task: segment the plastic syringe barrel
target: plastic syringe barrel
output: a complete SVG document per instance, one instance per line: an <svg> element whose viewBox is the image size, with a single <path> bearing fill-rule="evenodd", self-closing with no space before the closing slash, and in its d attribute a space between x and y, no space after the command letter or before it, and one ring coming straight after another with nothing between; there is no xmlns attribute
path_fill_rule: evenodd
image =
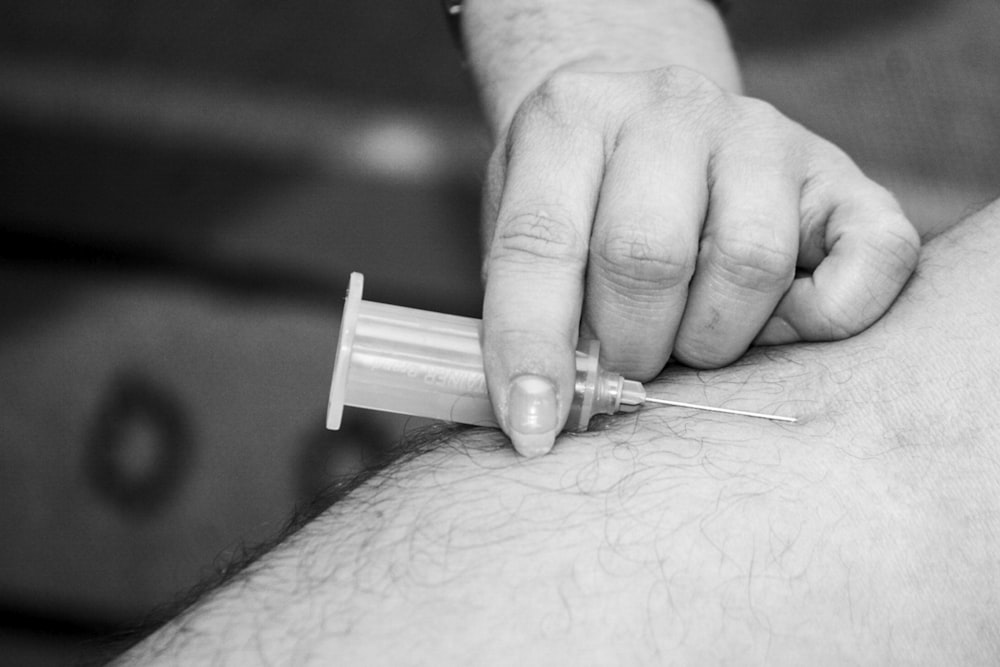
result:
<svg viewBox="0 0 1000 667"><path fill-rule="evenodd" d="M353 272L343 315L327 413L327 428L339 429L344 405L483 426L497 426L487 388L483 364L480 320L367 301L362 300L363 276ZM624 384L642 386L605 371L599 366L599 342L592 340L581 341L577 356L576 387L566 430L585 431L593 414L614 412L620 409Z"/></svg>

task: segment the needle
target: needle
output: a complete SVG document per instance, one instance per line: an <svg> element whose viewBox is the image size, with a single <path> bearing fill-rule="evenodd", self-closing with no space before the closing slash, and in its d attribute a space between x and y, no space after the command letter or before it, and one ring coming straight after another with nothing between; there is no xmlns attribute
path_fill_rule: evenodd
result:
<svg viewBox="0 0 1000 667"><path fill-rule="evenodd" d="M644 402L655 403L661 405L694 409L706 411L751 417L791 423L797 422L797 418L745 411L716 407L700 405L654 398L646 397Z"/></svg>

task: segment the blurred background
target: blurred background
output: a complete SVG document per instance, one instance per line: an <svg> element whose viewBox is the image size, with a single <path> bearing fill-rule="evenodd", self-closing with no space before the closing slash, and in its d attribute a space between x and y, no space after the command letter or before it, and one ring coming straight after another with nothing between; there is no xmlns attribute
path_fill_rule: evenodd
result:
<svg viewBox="0 0 1000 667"><path fill-rule="evenodd" d="M411 421L351 410L342 432L324 431L323 416L342 299L350 270L366 273L366 299L479 316L477 217L480 173L489 145L470 86L435 0L335 0L288 3L236 0L162 3L149 0L6 0L0 25L0 413L0 665L61 665L101 655L101 638L140 620L228 562L240 549L271 537L320 490L386 458ZM730 20L750 91L844 148L867 172L894 190L912 219L930 232L1000 194L1000 3L993 0L736 0Z"/></svg>

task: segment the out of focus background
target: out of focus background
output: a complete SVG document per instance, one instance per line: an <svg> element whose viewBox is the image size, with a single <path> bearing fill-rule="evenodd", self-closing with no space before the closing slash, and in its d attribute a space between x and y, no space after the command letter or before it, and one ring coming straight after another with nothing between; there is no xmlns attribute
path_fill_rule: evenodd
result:
<svg viewBox="0 0 1000 667"><path fill-rule="evenodd" d="M469 83L435 0L335 0L288 3L234 0L165 3L148 0L7 0L0 23L0 560L0 665L61 665L100 656L102 636L128 627L219 568L243 548L275 535L296 509L326 487L388 457L410 421L350 410L343 431L325 432L323 418L340 310L350 270L365 272L367 299L479 316L477 217L480 174L489 146ZM750 91L844 148L865 170L895 191L914 221L931 231L1000 194L1000 2L988 0L739 0L729 17Z"/></svg>

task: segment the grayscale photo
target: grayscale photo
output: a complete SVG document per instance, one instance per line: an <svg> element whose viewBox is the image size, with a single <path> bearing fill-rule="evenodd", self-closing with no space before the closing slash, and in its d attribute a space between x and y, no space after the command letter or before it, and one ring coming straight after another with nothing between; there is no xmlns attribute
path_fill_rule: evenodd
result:
<svg viewBox="0 0 1000 667"><path fill-rule="evenodd" d="M0 8L0 667L128 665L866 666L991 667L1000 663L1000 0L199 0L5 0Z"/></svg>

